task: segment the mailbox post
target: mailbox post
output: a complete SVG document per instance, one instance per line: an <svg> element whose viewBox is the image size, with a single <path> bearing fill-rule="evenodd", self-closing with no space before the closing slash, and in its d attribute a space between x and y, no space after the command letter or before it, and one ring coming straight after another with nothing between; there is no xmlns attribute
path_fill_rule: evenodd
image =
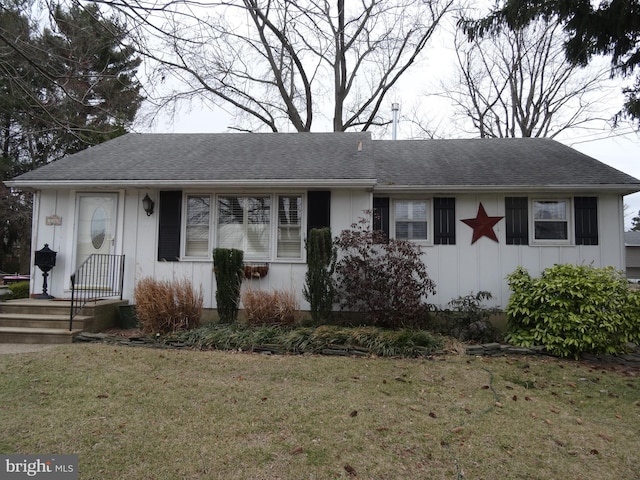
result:
<svg viewBox="0 0 640 480"><path fill-rule="evenodd" d="M43 273L43 292L35 298L42 299L52 299L53 297L47 293L47 281L48 273L55 265L57 252L51 250L46 243L43 248L35 252L35 259L34 263Z"/></svg>

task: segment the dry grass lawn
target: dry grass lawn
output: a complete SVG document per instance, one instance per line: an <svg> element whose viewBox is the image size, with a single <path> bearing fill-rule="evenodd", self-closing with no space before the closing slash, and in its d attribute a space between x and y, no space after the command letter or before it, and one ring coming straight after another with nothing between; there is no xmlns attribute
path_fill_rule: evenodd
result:
<svg viewBox="0 0 640 480"><path fill-rule="evenodd" d="M571 361L520 357L504 358L441 357L434 360L265 355L145 349L91 344L73 344L42 352L0 356L0 453L79 454L80 479L335 479L339 478L394 479L638 479L640 469L640 373L619 368L604 368Z"/></svg>

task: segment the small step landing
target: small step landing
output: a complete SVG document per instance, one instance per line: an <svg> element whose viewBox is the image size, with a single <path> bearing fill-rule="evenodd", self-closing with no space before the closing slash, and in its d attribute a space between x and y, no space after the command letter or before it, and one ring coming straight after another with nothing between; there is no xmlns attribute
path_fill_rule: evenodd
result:
<svg viewBox="0 0 640 480"><path fill-rule="evenodd" d="M38 344L63 344L72 343L73 337L81 333L82 329L76 329L69 331L68 329L50 328L11 327L0 327L0 343Z"/></svg>
<svg viewBox="0 0 640 480"><path fill-rule="evenodd" d="M20 299L0 302L0 343L41 344L59 344L72 343L75 336L84 331L95 332L110 328L116 325L119 319L119 307L129 303L125 301L116 299L106 299L89 302L74 319L70 330L70 313L71 301L65 300Z"/></svg>

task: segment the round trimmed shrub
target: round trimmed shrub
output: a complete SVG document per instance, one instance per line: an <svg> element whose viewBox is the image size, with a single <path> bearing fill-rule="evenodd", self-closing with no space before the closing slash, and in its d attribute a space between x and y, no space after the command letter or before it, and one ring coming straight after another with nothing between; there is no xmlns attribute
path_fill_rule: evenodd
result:
<svg viewBox="0 0 640 480"><path fill-rule="evenodd" d="M520 267L507 277L512 293L507 306L508 330L505 339L515 345L527 347L541 344L551 354L563 357L572 356L577 358L583 353L608 354L618 354L626 352L628 342L638 342L640 338L640 293L630 290L626 279L622 273L611 267L601 268L573 265L556 265L544 270L540 278L532 278L525 268Z"/></svg>

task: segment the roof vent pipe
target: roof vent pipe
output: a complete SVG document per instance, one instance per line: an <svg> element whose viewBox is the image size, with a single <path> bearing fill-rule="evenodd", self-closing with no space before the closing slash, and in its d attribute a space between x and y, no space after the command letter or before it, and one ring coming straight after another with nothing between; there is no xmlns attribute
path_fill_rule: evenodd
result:
<svg viewBox="0 0 640 480"><path fill-rule="evenodd" d="M396 140L397 138L397 130L398 116L399 104L397 103L392 103L393 120L392 123L392 140Z"/></svg>

